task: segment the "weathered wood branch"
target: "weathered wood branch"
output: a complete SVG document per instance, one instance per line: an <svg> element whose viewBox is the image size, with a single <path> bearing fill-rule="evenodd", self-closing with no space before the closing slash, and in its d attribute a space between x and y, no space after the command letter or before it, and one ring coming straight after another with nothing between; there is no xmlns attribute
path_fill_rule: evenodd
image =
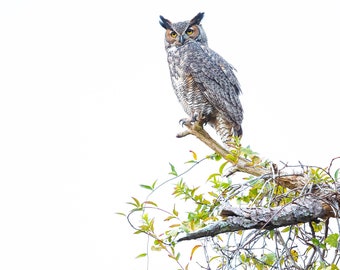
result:
<svg viewBox="0 0 340 270"><path fill-rule="evenodd" d="M272 229L285 226L314 221L331 217L339 217L339 209L340 201L339 188L335 190L329 190L325 192L321 192L317 189L308 195L301 196L290 203L284 206L269 208L262 207L254 208L240 208L228 206L223 207L220 215L225 219L213 223L200 230L188 234L184 237L180 238L178 241L190 240L210 236L215 236L221 233L238 231L238 230L261 229ZM238 157L237 162L232 170L247 173L254 176L273 180L277 184L286 188L302 191L306 186L313 186L310 180L310 176L306 173L289 174L279 170L274 163L270 169L260 165L255 165L252 161L242 157ZM218 154L225 158L232 153L219 144L206 132L202 126L197 123L185 123L187 130L176 137L182 137L190 134L195 136Z"/></svg>
<svg viewBox="0 0 340 270"><path fill-rule="evenodd" d="M212 138L204 129L200 124L195 122L196 123L183 123L188 128L184 132L177 134L178 139L179 138L186 136L190 134L195 136L204 143L210 148L217 153L223 157L233 154L223 147ZM241 157L239 157L238 162L235 166L235 171L238 171L250 174L255 176L259 176L273 173L267 169L260 166L253 166L252 161Z"/></svg>
<svg viewBox="0 0 340 270"><path fill-rule="evenodd" d="M311 195L299 199L283 207L263 208L241 208L226 206L221 210L221 216L226 219L215 222L198 231L188 234L184 237L180 238L178 241L190 240L210 236L215 236L221 233L239 231L239 230L260 229L266 229L270 230L275 228L309 222L327 218L335 215L331 208L321 200Z"/></svg>

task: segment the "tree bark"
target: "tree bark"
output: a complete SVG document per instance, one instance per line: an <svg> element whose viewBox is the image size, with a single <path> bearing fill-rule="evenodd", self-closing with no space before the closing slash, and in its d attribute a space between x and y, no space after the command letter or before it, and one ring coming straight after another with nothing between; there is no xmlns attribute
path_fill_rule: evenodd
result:
<svg viewBox="0 0 340 270"><path fill-rule="evenodd" d="M218 221L207 226L202 229L192 233L187 234L186 236L179 239L178 241L190 240L210 236L215 236L222 233L253 229L265 229L269 230L280 227L315 221L319 219L324 219L331 216L330 208L321 200L311 195L293 201L293 202L282 207L264 208L239 208L228 206L223 207L220 215L226 219Z"/></svg>

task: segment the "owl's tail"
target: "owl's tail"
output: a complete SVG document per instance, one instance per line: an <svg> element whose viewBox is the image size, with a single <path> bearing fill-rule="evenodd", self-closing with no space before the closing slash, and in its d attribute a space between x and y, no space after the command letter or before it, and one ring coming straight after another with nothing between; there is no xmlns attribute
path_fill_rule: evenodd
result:
<svg viewBox="0 0 340 270"><path fill-rule="evenodd" d="M233 135L238 137L241 138L243 133L241 125L236 125L231 123L224 118L220 117L216 117L216 119L213 124L213 126L220 137L223 143L227 145L231 142L232 138Z"/></svg>
<svg viewBox="0 0 340 270"><path fill-rule="evenodd" d="M236 136L240 138L242 137L243 133L242 127L240 125L238 126L234 126L233 128L234 136Z"/></svg>

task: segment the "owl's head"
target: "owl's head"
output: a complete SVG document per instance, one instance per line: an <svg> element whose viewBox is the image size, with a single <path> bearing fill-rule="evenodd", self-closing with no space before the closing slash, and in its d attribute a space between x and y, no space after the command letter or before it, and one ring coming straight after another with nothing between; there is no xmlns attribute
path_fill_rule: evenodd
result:
<svg viewBox="0 0 340 270"><path fill-rule="evenodd" d="M160 25L166 29L165 38L165 43L167 48L175 46L177 47L181 46L190 40L193 40L207 46L207 38L202 26L200 24L201 20L203 19L204 13L200 12L193 19L186 21L182 22L172 23L170 20L166 19L162 16L160 16Z"/></svg>

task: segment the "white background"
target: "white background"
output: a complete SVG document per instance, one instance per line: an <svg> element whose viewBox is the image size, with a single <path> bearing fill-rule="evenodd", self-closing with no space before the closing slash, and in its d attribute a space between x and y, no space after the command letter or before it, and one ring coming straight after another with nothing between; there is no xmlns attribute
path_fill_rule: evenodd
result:
<svg viewBox="0 0 340 270"><path fill-rule="evenodd" d="M208 35L209 45L238 69L237 75L243 90L241 98L245 112L243 145L249 145L262 156L277 161L327 166L332 158L339 155L339 121L340 5L338 1L235 1L134 1L25 1L13 0L0 2L0 269L146 269L146 259L134 260L135 256L145 251L145 236L135 236L124 218L114 214L130 209L126 203L133 196L145 196L138 184L149 184L158 178L160 182L168 178L169 162L177 164L179 172L190 157L189 150L195 150L201 157L212 152L192 137L177 140L174 135L181 129L177 121L185 116L172 91L163 43L164 32L158 23L158 16L162 15L173 21L190 19L202 10L207 14L202 22ZM150 269L175 269L166 258L159 262L156 254L152 253Z"/></svg>

